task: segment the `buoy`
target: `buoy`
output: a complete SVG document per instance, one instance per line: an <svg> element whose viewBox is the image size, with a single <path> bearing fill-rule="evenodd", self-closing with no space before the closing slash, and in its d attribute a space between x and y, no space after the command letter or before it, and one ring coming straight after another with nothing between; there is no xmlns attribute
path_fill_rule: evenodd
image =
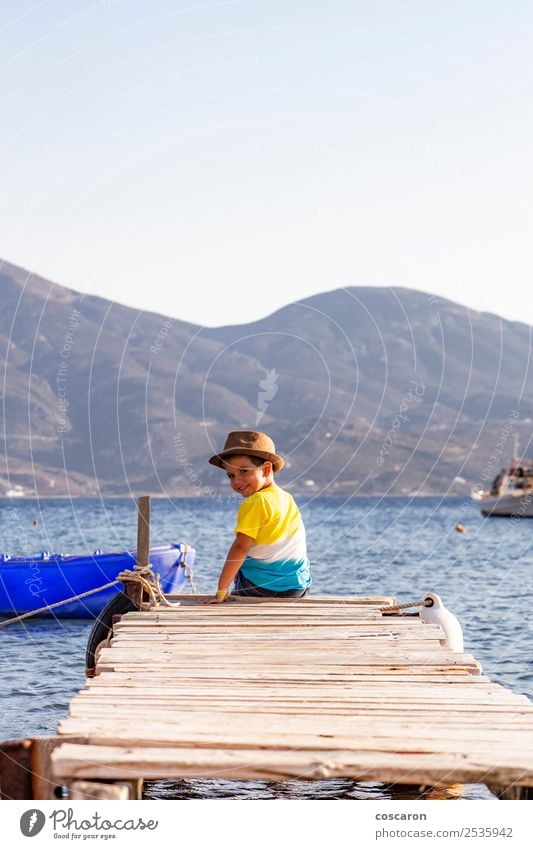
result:
<svg viewBox="0 0 533 849"><path fill-rule="evenodd" d="M36 519L34 519L33 522L33 526L37 527L39 525L39 521Z"/></svg>
<svg viewBox="0 0 533 849"><path fill-rule="evenodd" d="M446 639L446 645L451 651L462 653L464 643L462 629L460 624L456 617L444 606L439 596L434 593L427 593L424 599L433 601L432 607L422 607L420 615L420 619L425 622L440 625L445 633Z"/></svg>
<svg viewBox="0 0 533 849"><path fill-rule="evenodd" d="M461 523L456 523L455 526L455 530L460 533L465 533L467 532L463 525L459 524Z"/></svg>

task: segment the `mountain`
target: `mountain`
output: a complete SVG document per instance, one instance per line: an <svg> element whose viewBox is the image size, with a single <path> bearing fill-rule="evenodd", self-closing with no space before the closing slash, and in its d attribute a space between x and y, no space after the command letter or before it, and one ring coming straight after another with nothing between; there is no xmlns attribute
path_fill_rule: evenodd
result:
<svg viewBox="0 0 533 849"><path fill-rule="evenodd" d="M531 327L490 314L476 312L449 301L405 288L350 287L320 294L282 308L266 318L250 324L206 329L174 318L138 311L95 296L83 295L4 262L0 264L0 356L3 415L0 476L0 495L18 486L31 495L114 495L147 492L171 495L210 495L227 489L222 474L205 461L223 442L227 430L256 428L268 431L288 461L279 483L298 492L348 494L464 492L511 456L513 434L520 426L524 449L532 417Z"/></svg>

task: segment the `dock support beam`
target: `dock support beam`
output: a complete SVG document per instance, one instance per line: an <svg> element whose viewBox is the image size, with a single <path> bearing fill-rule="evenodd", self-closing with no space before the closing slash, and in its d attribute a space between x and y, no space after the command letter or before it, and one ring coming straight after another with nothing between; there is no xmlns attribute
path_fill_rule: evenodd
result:
<svg viewBox="0 0 533 849"><path fill-rule="evenodd" d="M63 737L47 737L31 739L19 739L2 742L0 748L0 800L56 800L63 797L65 789L70 800L142 800L143 779L123 779L115 781L80 779L73 779L67 782L54 778L51 763L51 755L56 747L66 742L84 742L83 738L76 738L67 735Z"/></svg>
<svg viewBox="0 0 533 849"><path fill-rule="evenodd" d="M0 800L25 799L33 799L32 780L32 741L28 739L3 741L0 750Z"/></svg>
<svg viewBox="0 0 533 849"><path fill-rule="evenodd" d="M84 738L71 735L20 739L5 741L0 744L0 800L56 800L62 797L62 782L54 777L51 762L52 751L65 742L78 743L86 742Z"/></svg>
<svg viewBox="0 0 533 849"><path fill-rule="evenodd" d="M136 566L141 568L149 565L150 537L150 496L140 496L138 502L137 537ZM149 601L148 595L138 581L124 581L124 592L134 603L140 611L143 601Z"/></svg>
<svg viewBox="0 0 533 849"><path fill-rule="evenodd" d="M86 800L140 800L142 797L142 788L143 782L141 778L137 780L109 782L82 780L72 781L68 787L68 798L73 801Z"/></svg>

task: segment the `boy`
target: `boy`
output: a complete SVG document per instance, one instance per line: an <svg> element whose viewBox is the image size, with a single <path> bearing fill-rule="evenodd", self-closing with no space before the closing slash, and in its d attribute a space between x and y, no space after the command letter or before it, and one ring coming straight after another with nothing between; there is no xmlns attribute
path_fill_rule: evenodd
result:
<svg viewBox="0 0 533 849"><path fill-rule="evenodd" d="M284 467L284 459L276 453L273 441L264 433L253 431L238 431L229 433L223 450L209 459L210 463L225 470L233 490L243 496L244 500L238 511L235 531L236 537L229 551L219 579L216 595L209 603L224 602L229 595L231 583L235 580L234 594L250 596L301 597L308 594L311 580L307 555L305 531L298 508L291 495L276 485L273 474Z"/></svg>

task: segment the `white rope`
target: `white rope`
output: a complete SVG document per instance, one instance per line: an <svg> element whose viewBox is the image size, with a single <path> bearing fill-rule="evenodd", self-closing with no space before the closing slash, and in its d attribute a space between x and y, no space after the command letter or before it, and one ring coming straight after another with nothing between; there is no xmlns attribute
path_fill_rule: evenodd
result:
<svg viewBox="0 0 533 849"><path fill-rule="evenodd" d="M160 576L154 572L150 564L143 566L136 564L133 570L124 570L117 576L117 580L123 583L129 581L140 582L143 587L151 598L153 608L154 607L164 606L171 607L179 606L179 603L172 603L167 600L161 588L160 581Z"/></svg>
<svg viewBox="0 0 533 849"><path fill-rule="evenodd" d="M15 617L0 622L0 628L18 622L36 615L79 600L117 585L129 581L139 582L149 595L154 607L165 606L172 607L179 606L179 602L174 604L166 599L161 588L159 575L154 573L150 564L144 567L136 564L133 570L125 570L120 573L115 580L103 585L58 602L27 612Z"/></svg>
<svg viewBox="0 0 533 849"><path fill-rule="evenodd" d="M77 595L72 597L40 608L20 615L16 617L0 622L0 627L17 622L38 614L81 599L114 586L121 582L117 579L116 580L96 588Z"/></svg>
<svg viewBox="0 0 533 849"><path fill-rule="evenodd" d="M185 556L183 565L184 569L184 573L186 578L189 582L191 589L191 593L196 594L197 592L194 580L194 575L192 567L187 563L187 554L190 550L190 546L185 543L182 543L185 549Z"/></svg>

